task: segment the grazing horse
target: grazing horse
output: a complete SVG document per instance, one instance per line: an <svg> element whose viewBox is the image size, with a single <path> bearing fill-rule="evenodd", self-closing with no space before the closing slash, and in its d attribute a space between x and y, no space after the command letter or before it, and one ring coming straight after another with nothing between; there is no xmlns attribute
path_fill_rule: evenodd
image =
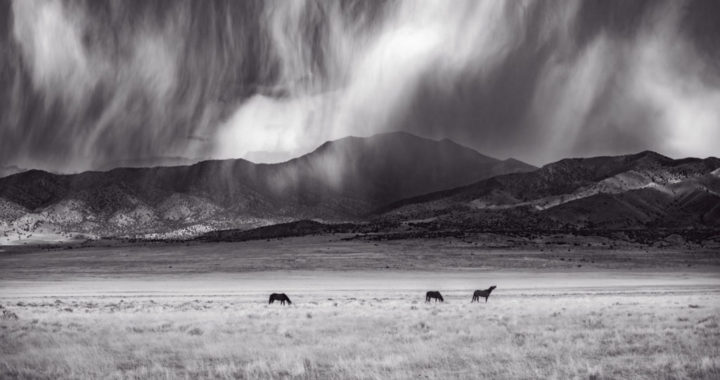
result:
<svg viewBox="0 0 720 380"><path fill-rule="evenodd" d="M439 299L440 302L444 302L444 300L442 296L439 291L428 291L426 294L426 303L431 301L431 299L434 299L436 303Z"/></svg>
<svg viewBox="0 0 720 380"><path fill-rule="evenodd" d="M479 297L484 297L486 303L491 293L496 287L497 286L492 286L485 290L476 290L473 294L472 300L471 303L474 302L479 302Z"/></svg>
<svg viewBox="0 0 720 380"><path fill-rule="evenodd" d="M269 304L271 304L275 301L280 301L281 305L285 305L286 301L289 305L293 304L289 298L286 294L282 293L272 293L269 298Z"/></svg>

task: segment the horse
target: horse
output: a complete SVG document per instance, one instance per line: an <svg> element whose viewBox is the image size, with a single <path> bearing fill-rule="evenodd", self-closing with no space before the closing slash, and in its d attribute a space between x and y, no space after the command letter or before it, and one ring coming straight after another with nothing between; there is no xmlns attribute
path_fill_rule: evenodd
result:
<svg viewBox="0 0 720 380"><path fill-rule="evenodd" d="M444 302L444 300L442 296L439 291L428 291L426 294L426 303L431 301L431 299L434 299L436 303L439 299L440 302Z"/></svg>
<svg viewBox="0 0 720 380"><path fill-rule="evenodd" d="M282 293L272 293L269 298L269 304L271 304L275 301L280 301L281 305L285 305L286 301L289 305L293 304L289 298L286 294Z"/></svg>
<svg viewBox="0 0 720 380"><path fill-rule="evenodd" d="M496 287L497 286L492 286L485 290L476 290L473 294L472 300L471 303L476 301L479 302L479 297L484 297L486 303L491 293Z"/></svg>

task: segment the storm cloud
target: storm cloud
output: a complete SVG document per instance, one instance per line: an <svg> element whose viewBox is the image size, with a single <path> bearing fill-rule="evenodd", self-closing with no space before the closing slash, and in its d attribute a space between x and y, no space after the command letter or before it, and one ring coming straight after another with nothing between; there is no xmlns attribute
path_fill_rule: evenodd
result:
<svg viewBox="0 0 720 380"><path fill-rule="evenodd" d="M277 161L307 152L328 139L400 130L435 138L450 138L497 158L516 157L537 165L568 156L626 153L650 149L675 157L720 155L720 5L715 1L340 1L90 1L4 0L0 4L0 164L65 171L106 168L130 163L157 164L213 158L249 157Z"/></svg>

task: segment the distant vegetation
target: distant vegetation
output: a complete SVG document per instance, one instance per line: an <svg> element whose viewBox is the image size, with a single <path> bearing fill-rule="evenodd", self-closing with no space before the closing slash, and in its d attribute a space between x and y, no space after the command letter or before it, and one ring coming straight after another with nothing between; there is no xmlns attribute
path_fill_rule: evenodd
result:
<svg viewBox="0 0 720 380"><path fill-rule="evenodd" d="M350 223L336 224L326 224L310 220L299 221L284 223L247 230L223 230L210 232L205 234L198 238L198 240L207 241L238 241L257 240L310 235L340 233L361 230L359 225Z"/></svg>

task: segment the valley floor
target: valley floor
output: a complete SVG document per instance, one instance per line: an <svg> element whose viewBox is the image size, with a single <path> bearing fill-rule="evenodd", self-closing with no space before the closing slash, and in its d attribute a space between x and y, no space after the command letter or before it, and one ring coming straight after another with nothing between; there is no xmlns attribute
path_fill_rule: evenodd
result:
<svg viewBox="0 0 720 380"><path fill-rule="evenodd" d="M226 244L93 247L55 250L26 249L0 252L0 378L339 378L583 378L714 379L720 377L720 279L715 252L575 250L475 250L458 241L348 242L329 237ZM498 285L487 303L470 303L472 290ZM291 306L267 305L269 292L286 292L294 302ZM424 292L439 289L445 297L445 303L424 303Z"/></svg>
<svg viewBox="0 0 720 380"><path fill-rule="evenodd" d="M662 248L654 247L600 237L583 237L566 235L542 236L531 239L485 234L461 238L408 239L398 240L373 240L338 234L226 243L175 242L131 243L100 240L82 244L47 246L0 246L0 279L29 279L107 278L149 275L154 276L182 276L203 273L242 273L264 271L330 270L335 271L400 271L477 270L490 272L504 269L541 271L578 272L615 270L632 271L674 271L684 270L720 272L720 247L708 247L679 245Z"/></svg>

